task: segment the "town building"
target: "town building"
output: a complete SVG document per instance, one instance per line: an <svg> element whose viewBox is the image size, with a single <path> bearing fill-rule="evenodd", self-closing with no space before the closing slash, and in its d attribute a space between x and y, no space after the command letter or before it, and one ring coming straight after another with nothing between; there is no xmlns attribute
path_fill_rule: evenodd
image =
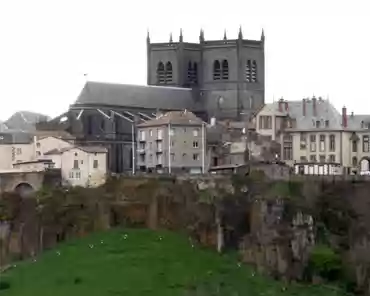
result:
<svg viewBox="0 0 370 296"><path fill-rule="evenodd" d="M346 107L343 107L340 114L328 100L314 97L296 101L286 101L282 99L276 102L267 104L257 112L254 122L257 132L279 142L281 146L281 159L291 166L295 166L296 172L311 174L334 174L345 173L350 174L359 173L363 174L369 171L370 148L369 144L370 132L370 115L356 115L352 113L348 115Z"/></svg>
<svg viewBox="0 0 370 296"><path fill-rule="evenodd" d="M155 118L157 111L165 112L185 110L189 110L206 122L211 118L240 120L247 117L264 104L265 76L265 60L264 53L265 37L263 31L260 40L247 40L243 38L242 30L240 28L237 39L229 39L226 35L220 40L206 40L202 29L199 36L199 42L195 43L186 42L181 31L178 41L174 41L172 36L168 42L154 43L147 36L147 85L143 86L95 82L87 81L75 103L70 108L67 113L62 114L48 123L53 127L61 126L76 137L76 144L81 145L102 145L108 149L108 162L109 170L114 173L130 172L137 165L132 162L133 154L132 143L136 143L135 134L136 125Z"/></svg>
<svg viewBox="0 0 370 296"><path fill-rule="evenodd" d="M137 138L137 165L140 171L165 173L204 173L208 164L207 158L206 133L206 123L189 111L172 111L158 116L154 119L142 123L137 126L138 137Z"/></svg>

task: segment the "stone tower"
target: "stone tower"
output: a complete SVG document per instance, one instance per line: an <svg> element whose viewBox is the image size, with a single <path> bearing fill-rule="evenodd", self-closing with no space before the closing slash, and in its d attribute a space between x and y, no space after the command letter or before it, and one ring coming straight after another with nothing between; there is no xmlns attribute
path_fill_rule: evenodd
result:
<svg viewBox="0 0 370 296"><path fill-rule="evenodd" d="M147 42L147 85L156 85L192 88L196 97L199 99L207 117L215 116L221 119L239 119L248 118L252 111L260 108L264 104L265 82L265 63L264 48L265 38L263 30L260 40L249 40L243 39L242 29L240 27L237 39L228 39L225 31L222 40L205 40L204 31L200 30L199 43L192 43L184 42L183 33L181 29L178 40L174 42L171 34L168 43L151 43L148 33Z"/></svg>

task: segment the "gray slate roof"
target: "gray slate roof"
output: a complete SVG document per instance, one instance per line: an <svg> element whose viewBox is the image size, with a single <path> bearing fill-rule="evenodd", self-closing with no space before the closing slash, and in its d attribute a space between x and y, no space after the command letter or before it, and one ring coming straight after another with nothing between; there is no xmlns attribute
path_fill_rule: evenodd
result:
<svg viewBox="0 0 370 296"><path fill-rule="evenodd" d="M191 109L194 107L194 103L192 95L192 90L187 88L152 86L144 86L134 85L118 84L94 82L87 82L81 92L75 104L94 104L140 108L159 109L176 110Z"/></svg>
<svg viewBox="0 0 370 296"><path fill-rule="evenodd" d="M171 111L157 117L157 118L150 120L147 121L138 125L138 127L145 127L156 126L172 124L177 125L184 125L201 126L203 123L203 121L190 111L185 110L183 111Z"/></svg>
<svg viewBox="0 0 370 296"><path fill-rule="evenodd" d="M5 122L6 126L10 129L26 131L33 131L37 128L35 126L37 122L44 121L51 119L47 116L42 114L26 111L20 111L15 113Z"/></svg>

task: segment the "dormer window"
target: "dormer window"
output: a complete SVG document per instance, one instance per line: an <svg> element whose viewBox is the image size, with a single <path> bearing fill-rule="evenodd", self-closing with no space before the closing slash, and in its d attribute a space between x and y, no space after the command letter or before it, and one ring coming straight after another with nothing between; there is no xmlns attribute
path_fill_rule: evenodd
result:
<svg viewBox="0 0 370 296"><path fill-rule="evenodd" d="M328 128L329 126L329 120L325 120L325 127Z"/></svg>
<svg viewBox="0 0 370 296"><path fill-rule="evenodd" d="M320 121L318 119L316 122L316 128L320 128Z"/></svg>

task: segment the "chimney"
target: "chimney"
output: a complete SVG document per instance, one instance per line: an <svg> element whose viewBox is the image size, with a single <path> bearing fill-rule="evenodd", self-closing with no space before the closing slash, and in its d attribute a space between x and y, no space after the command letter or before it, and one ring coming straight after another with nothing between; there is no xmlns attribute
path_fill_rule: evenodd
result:
<svg viewBox="0 0 370 296"><path fill-rule="evenodd" d="M302 102L302 112L303 116L306 116L306 99L303 99Z"/></svg>
<svg viewBox="0 0 370 296"><path fill-rule="evenodd" d="M313 97L312 100L313 112L313 116L316 117L317 115L317 101L316 97Z"/></svg>
<svg viewBox="0 0 370 296"><path fill-rule="evenodd" d="M278 101L278 108L279 112L282 112L283 110L283 106L282 105L284 101L282 98Z"/></svg>
<svg viewBox="0 0 370 296"><path fill-rule="evenodd" d="M342 108L342 127L346 128L347 126L347 110L345 106Z"/></svg>

